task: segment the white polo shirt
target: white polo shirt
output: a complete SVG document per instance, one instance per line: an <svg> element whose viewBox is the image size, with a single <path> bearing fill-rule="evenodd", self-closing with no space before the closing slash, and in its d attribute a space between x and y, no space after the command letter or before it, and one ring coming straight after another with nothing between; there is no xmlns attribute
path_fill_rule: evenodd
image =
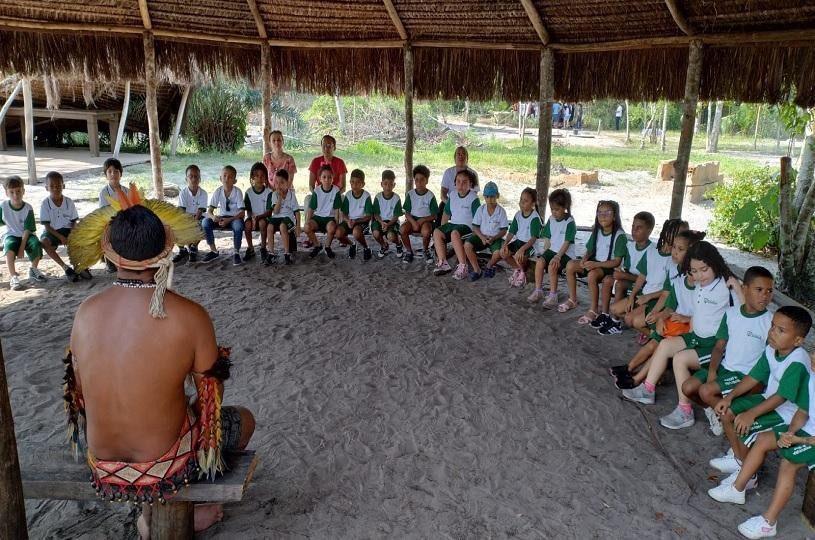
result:
<svg viewBox="0 0 815 540"><path fill-rule="evenodd" d="M499 234L502 229L508 229L508 218L505 210L499 203L496 207L492 214L489 214L487 204L479 206L472 220L472 225L478 226L482 234L489 238Z"/></svg>

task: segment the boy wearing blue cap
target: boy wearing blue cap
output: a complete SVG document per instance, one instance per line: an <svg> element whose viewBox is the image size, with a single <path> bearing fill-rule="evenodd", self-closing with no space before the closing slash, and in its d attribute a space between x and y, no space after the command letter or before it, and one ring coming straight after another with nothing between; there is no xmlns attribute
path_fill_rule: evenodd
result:
<svg viewBox="0 0 815 540"><path fill-rule="evenodd" d="M468 236L464 244L464 249L467 260L472 267L469 277L472 282L484 277L495 277L495 266L500 258L500 251L503 245L503 238L506 234L508 229L508 219L505 209L498 202L499 193L497 185L493 182L488 182L485 186L483 192L486 203L477 209L472 221L472 234ZM489 248L491 259L483 271L480 267L476 253Z"/></svg>

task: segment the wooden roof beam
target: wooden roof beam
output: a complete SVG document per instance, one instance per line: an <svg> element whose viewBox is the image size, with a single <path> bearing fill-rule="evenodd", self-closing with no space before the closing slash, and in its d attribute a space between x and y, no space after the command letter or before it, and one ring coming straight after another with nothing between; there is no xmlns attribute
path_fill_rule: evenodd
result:
<svg viewBox="0 0 815 540"><path fill-rule="evenodd" d="M263 39L267 39L268 37L264 22L261 15L257 5L256 0L247 0L248 5L251 12L254 18L258 31L259 37Z"/></svg>
<svg viewBox="0 0 815 540"><path fill-rule="evenodd" d="M147 4L147 0L138 0L138 3L142 20L143 22L144 30L151 31L152 29L152 23Z"/></svg>
<svg viewBox="0 0 815 540"><path fill-rule="evenodd" d="M383 0L384 4L393 23L399 35L402 40L408 40L408 35L406 30L399 16L394 4L392 0Z"/></svg>
<svg viewBox="0 0 815 540"><path fill-rule="evenodd" d="M520 0L529 18L531 23L538 35L541 41L544 45L548 45L550 41L550 36L544 25L541 17L532 0Z"/></svg>
<svg viewBox="0 0 815 540"><path fill-rule="evenodd" d="M666 5L670 12L673 19L679 28L688 36L693 36L694 32L687 20L684 16L676 2L676 0L665 0Z"/></svg>

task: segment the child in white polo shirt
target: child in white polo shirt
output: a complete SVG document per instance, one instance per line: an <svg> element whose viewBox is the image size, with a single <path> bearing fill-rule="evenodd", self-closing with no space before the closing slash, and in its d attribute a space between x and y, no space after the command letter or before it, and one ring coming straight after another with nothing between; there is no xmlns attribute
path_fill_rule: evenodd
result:
<svg viewBox="0 0 815 540"><path fill-rule="evenodd" d="M537 206L537 190L527 187L522 191L519 203L519 210L515 215L511 223L503 247L499 255L515 270L509 280L510 285L514 287L523 287L526 283L525 267L529 257L532 253L532 248L542 232L542 225Z"/></svg>
<svg viewBox="0 0 815 540"><path fill-rule="evenodd" d="M240 255L241 242L243 237L245 208L243 194L236 184L237 170L228 164L223 169L221 177L221 186L214 191L211 198L206 216L203 221L202 225L210 251L202 261L207 263L219 258L219 253L215 245L214 230L219 229L228 229L232 231L233 237L233 265L240 265L242 261ZM217 216L212 213L217 209Z"/></svg>
<svg viewBox="0 0 815 540"><path fill-rule="evenodd" d="M334 259L335 255L331 248L337 228L342 201L339 188L333 184L333 171L330 165L323 165L319 170L319 183L313 191L309 199L306 220L306 232L312 247L309 256L313 258L320 254L322 248L316 238L316 232L325 232L325 252L328 258Z"/></svg>
<svg viewBox="0 0 815 540"><path fill-rule="evenodd" d="M410 234L420 234L422 238L422 253L428 263L432 260L432 254L429 248L429 243L433 232L434 222L438 213L438 205L434 194L427 187L430 175L430 169L423 165L417 165L412 171L415 188L406 194L403 209L405 220L400 229L400 235L404 251L403 263L409 263L413 261L414 255L410 239Z"/></svg>
<svg viewBox="0 0 815 540"><path fill-rule="evenodd" d="M436 254L436 266L433 273L438 276L448 273L452 270L447 260L447 241L452 244L458 263L454 277L461 279L467 276L467 268L464 250L464 238L472 232L472 221L480 202L478 195L473 189L476 184L476 177L468 168L458 172L456 176L456 190L449 197L445 205L440 227L434 231L434 246Z"/></svg>
<svg viewBox="0 0 815 540"><path fill-rule="evenodd" d="M255 254L252 235L253 231L260 231L260 250L261 260L265 262L268 254L266 249L267 241L267 219L269 215L267 211L267 202L273 191L268 187L268 172L264 164L256 161L250 169L250 188L245 192L244 201L246 216L244 222L247 247L243 259L244 263L254 258Z"/></svg>
<svg viewBox="0 0 815 540"><path fill-rule="evenodd" d="M539 236L544 239L543 251L535 256L535 289L527 299L531 303L537 303L543 296L543 278L545 270L549 270L550 290L543 304L543 308L552 309L557 308L558 298L557 288L559 275L569 261L575 258L576 254L574 245L576 236L576 225L571 213L571 195L567 189L562 188L553 191L548 198L551 214Z"/></svg>
<svg viewBox="0 0 815 540"><path fill-rule="evenodd" d="M485 204L478 207L472 221L472 234L467 237L464 244L465 256L473 268L469 275L471 281L475 281L483 277L492 278L495 274L495 266L500 259L500 251L503 245L503 239L508 229L508 219L505 209L498 203L499 193L497 185L493 182L487 182L483 192ZM491 258L482 272L478 261L477 252L487 249L491 252Z"/></svg>
<svg viewBox="0 0 815 540"><path fill-rule="evenodd" d="M372 251L368 246L365 234L370 233L370 224L373 212L373 207L370 195L364 188L365 182L365 176L363 170L355 169L351 172L350 179L351 189L344 196L341 207L341 212L343 220L338 227L338 238L343 242L350 234L352 238L349 249L349 257L354 260L357 250L357 242L363 247L363 257L366 262L372 258Z"/></svg>
<svg viewBox="0 0 815 540"><path fill-rule="evenodd" d="M297 238L290 238L290 232L296 228L297 219L296 215L300 211L296 195L290 184L288 171L280 168L275 174L275 189L269 197L267 205L268 222L267 229L268 254L265 263L268 267L275 262L274 236L276 231L279 231L284 253L284 262L288 265L293 263L291 252L296 246L291 242Z"/></svg>
<svg viewBox="0 0 815 540"><path fill-rule="evenodd" d="M23 253L27 254L31 264L29 279L39 282L45 281L46 277L37 268L42 256L42 247L36 236L36 229L34 212L30 204L23 201L25 190L22 179L18 176L11 176L6 180L5 191L8 199L0 204L0 226L5 225L6 230L3 236L3 243L5 251L7 266L11 275L9 284L12 290L22 290L23 288L16 270L15 261L23 256Z"/></svg>
<svg viewBox="0 0 815 540"><path fill-rule="evenodd" d="M178 207L194 217L200 223L207 209L208 199L208 195L206 191L200 187L200 168L194 164L190 164L185 171L186 186L181 191L179 197ZM178 264L182 263L187 259L191 262L196 262L198 255L198 244L192 244L188 246L179 246L179 252L173 259L173 263Z"/></svg>
<svg viewBox="0 0 815 540"><path fill-rule="evenodd" d="M380 259L385 257L388 252L388 241L394 242L396 246L397 257L402 258L403 250L399 235L400 228L399 218L403 213L400 196L394 192L395 182L395 173L391 170L383 170L381 178L381 186L383 191L376 195L373 204L373 220L371 226L373 237L380 244L381 248L377 255Z"/></svg>
<svg viewBox="0 0 815 540"><path fill-rule="evenodd" d="M65 263L56 250L59 245L67 244L67 239L79 217L76 207L70 198L63 196L64 180L60 173L51 170L46 176L46 186L49 196L43 200L40 209L40 221L45 230L39 238L43 248L53 261L63 269L66 281L73 282L78 281L80 274L76 273L72 267ZM90 274L86 268L80 275L89 280Z"/></svg>

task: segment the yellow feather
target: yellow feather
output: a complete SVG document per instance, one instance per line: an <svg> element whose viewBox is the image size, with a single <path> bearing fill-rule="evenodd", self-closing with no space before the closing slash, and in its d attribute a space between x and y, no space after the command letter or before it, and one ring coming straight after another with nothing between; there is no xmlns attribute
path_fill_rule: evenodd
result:
<svg viewBox="0 0 815 540"><path fill-rule="evenodd" d="M204 238L202 230L198 222L192 215L169 203L153 199L143 200L141 204L156 214L164 224L172 230L175 236L175 242L179 245L187 245L199 242Z"/></svg>
<svg viewBox="0 0 815 540"><path fill-rule="evenodd" d="M104 229L118 210L112 206L107 206L94 211L80 220L74 228L68 238L68 253L75 270L80 271L90 267L102 258L101 240Z"/></svg>

